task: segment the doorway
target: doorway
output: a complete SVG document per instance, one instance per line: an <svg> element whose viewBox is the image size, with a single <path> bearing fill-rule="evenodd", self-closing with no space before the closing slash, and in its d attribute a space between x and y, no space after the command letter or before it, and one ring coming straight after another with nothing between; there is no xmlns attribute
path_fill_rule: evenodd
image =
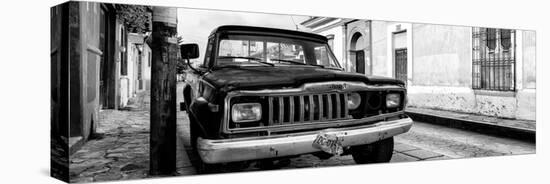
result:
<svg viewBox="0 0 550 184"><path fill-rule="evenodd" d="M408 61L407 55L408 51L407 46L407 34L406 29L405 31L401 31L393 33L393 38L392 36L393 42L393 60L394 69L393 73L395 78L402 81L406 84L407 82L407 59Z"/></svg>
<svg viewBox="0 0 550 184"><path fill-rule="evenodd" d="M106 38L107 34L107 25L106 27L107 19L106 12L104 8L100 8L100 14L99 25L100 29L99 34L99 49L103 54L101 55L100 62L100 70L99 91L100 91L99 98L99 108L102 109L107 104L106 99L106 91L107 93L106 86L107 73L106 68L106 51L107 43Z"/></svg>
<svg viewBox="0 0 550 184"><path fill-rule="evenodd" d="M365 74L365 51L363 50L357 50L353 51L349 51L351 52L350 55L353 58L351 59L355 64L355 72L363 74Z"/></svg>
<svg viewBox="0 0 550 184"><path fill-rule="evenodd" d="M366 73L365 66L365 57L366 41L364 37L361 33L357 32L355 33L354 33L351 39L350 46L349 56L351 63L351 67L350 65L352 72L354 72L364 74Z"/></svg>
<svg viewBox="0 0 550 184"><path fill-rule="evenodd" d="M406 84L407 80L407 48L398 48L400 49L395 49L394 53L395 57L395 78L402 81Z"/></svg>

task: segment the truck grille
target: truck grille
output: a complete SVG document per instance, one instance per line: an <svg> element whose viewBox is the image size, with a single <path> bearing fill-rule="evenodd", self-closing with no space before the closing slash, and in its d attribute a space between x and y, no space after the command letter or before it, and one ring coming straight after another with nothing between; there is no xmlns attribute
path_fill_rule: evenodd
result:
<svg viewBox="0 0 550 184"><path fill-rule="evenodd" d="M327 94L302 95L294 96L269 96L267 100L268 104L268 125L296 124L317 121L326 121L342 119L348 119L347 94L339 93L329 93Z"/></svg>

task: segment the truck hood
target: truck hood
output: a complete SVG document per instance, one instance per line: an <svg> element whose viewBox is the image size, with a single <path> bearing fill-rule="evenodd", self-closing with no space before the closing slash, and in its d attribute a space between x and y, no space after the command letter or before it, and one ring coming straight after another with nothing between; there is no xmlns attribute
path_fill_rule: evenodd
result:
<svg viewBox="0 0 550 184"><path fill-rule="evenodd" d="M292 65L290 66L278 66L272 67L268 66L264 67L241 67L219 68L208 73L204 76L204 80L215 86L215 87L224 91L229 91L237 89L247 89L251 90L256 89L292 87L298 87L305 83L313 82L334 81L361 81L367 84L391 84L404 85L402 81L386 77L370 76L366 76L363 74L346 72L342 71L322 68L314 66L300 66Z"/></svg>

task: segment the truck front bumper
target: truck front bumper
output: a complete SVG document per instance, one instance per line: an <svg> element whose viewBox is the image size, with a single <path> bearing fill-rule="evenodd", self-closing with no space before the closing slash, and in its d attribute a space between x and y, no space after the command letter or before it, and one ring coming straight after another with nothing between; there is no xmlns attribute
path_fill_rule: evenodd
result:
<svg viewBox="0 0 550 184"><path fill-rule="evenodd" d="M344 147L367 144L371 143L403 133L407 132L411 127L413 122L409 117L390 121L382 121L374 124L355 127L335 128L321 130L301 133L280 135L276 135L261 137L240 138L230 139L214 140L198 138L198 152L203 162L208 163L222 163L280 157L298 155L322 151L314 147L312 143L320 132L328 134L334 134L339 137L343 138L342 145Z"/></svg>

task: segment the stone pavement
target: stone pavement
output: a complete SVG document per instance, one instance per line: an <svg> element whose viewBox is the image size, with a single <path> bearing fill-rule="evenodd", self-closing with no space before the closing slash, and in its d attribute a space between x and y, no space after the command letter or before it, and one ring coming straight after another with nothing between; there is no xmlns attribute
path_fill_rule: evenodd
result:
<svg viewBox="0 0 550 184"><path fill-rule="evenodd" d="M147 177L149 164L149 96L148 91L140 94L129 103L129 105L121 110L102 110L100 113L100 120L96 131L98 135L96 139L90 140L83 145L82 148L70 156L70 182L87 182L143 178Z"/></svg>

